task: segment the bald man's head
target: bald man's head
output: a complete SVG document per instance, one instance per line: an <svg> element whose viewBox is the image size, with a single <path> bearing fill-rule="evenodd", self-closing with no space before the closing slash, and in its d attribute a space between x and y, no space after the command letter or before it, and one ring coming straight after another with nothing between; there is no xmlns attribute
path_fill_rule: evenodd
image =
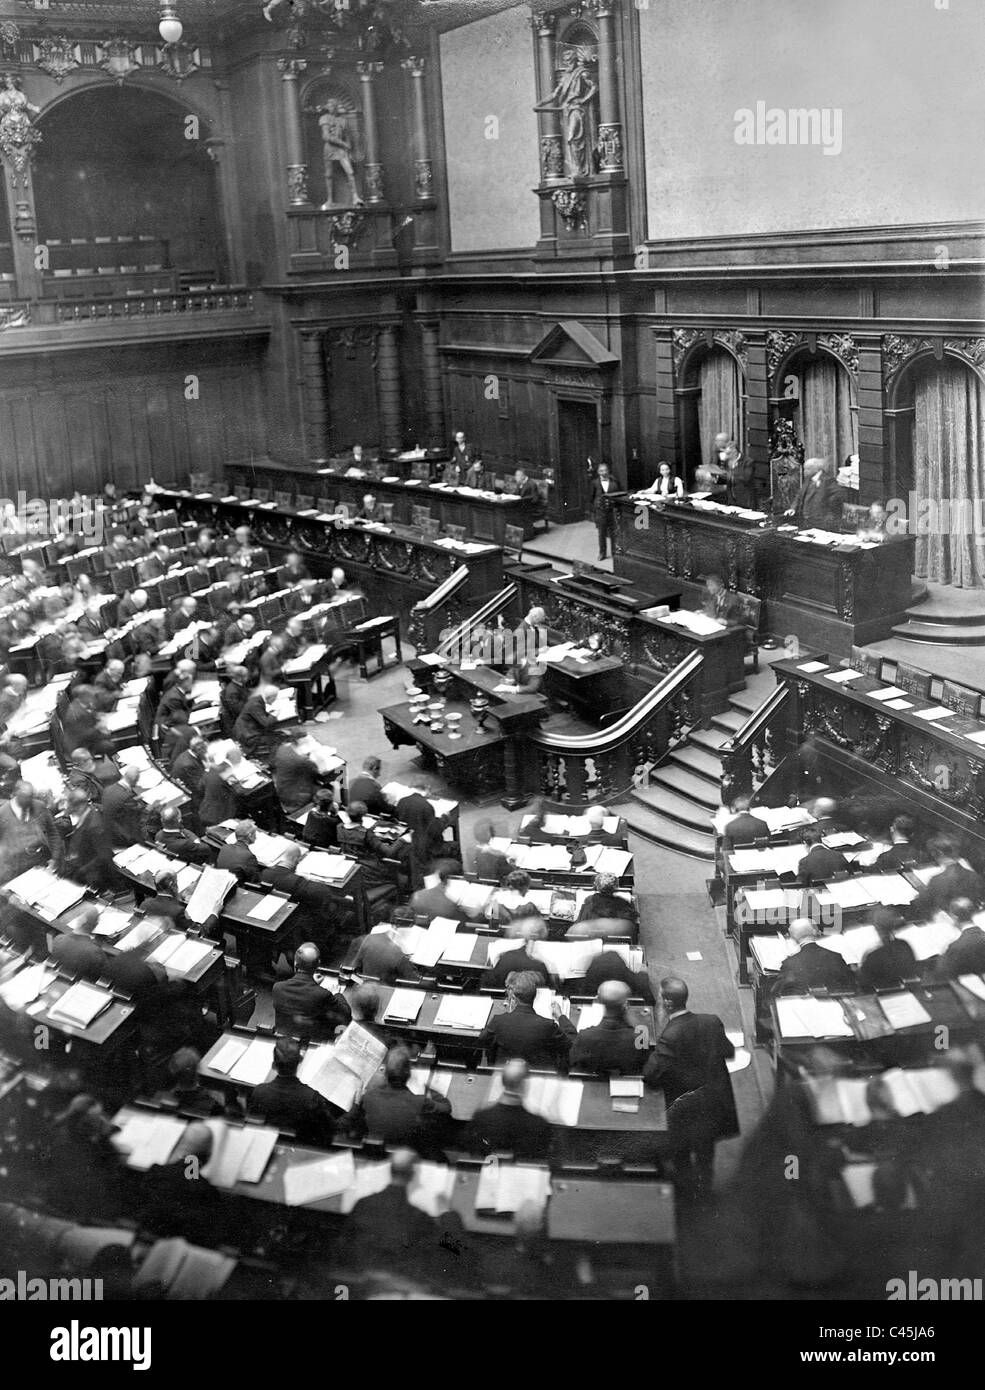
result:
<svg viewBox="0 0 985 1390"><path fill-rule="evenodd" d="M597 993L598 1001L603 1005L606 1016L618 1018L624 1016L626 1004L631 995L631 988L623 982L611 980L602 982Z"/></svg>
<svg viewBox="0 0 985 1390"><path fill-rule="evenodd" d="M819 933L816 924L809 919L801 918L794 921L790 926L788 932L789 939L799 946L807 942L817 940Z"/></svg>
<svg viewBox="0 0 985 1390"><path fill-rule="evenodd" d="M295 953L294 960L295 972L301 974L313 974L320 962L320 956L317 946L313 943L308 942L301 945Z"/></svg>
<svg viewBox="0 0 985 1390"><path fill-rule="evenodd" d="M587 818L594 831L602 828L605 818L605 811L600 807L592 807L587 814Z"/></svg>
<svg viewBox="0 0 985 1390"><path fill-rule="evenodd" d="M660 992L661 1000L666 1010L672 1013L677 1012L685 1008L687 1004L689 993L686 983L680 977L666 977L660 981Z"/></svg>
<svg viewBox="0 0 985 1390"><path fill-rule="evenodd" d="M521 1098L524 1092L529 1072L527 1064L523 1059L515 1058L507 1062L503 1068L501 1078L504 1093Z"/></svg>

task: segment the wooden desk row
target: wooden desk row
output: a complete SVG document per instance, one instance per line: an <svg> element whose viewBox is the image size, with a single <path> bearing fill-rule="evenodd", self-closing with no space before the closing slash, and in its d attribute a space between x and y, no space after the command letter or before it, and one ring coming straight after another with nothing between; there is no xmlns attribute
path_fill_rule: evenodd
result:
<svg viewBox="0 0 985 1390"><path fill-rule="evenodd" d="M484 544L475 551L424 539L420 532L397 524L388 531L368 529L357 523L344 523L324 509L313 515L232 500L211 494L169 493L181 515L199 525L228 530L248 523L256 540L279 556L296 547L306 558L313 573L325 575L337 564L366 591L376 612L396 613L405 624L414 606L462 565L468 569L468 580L457 598L471 608L499 592L503 585L502 551L494 544Z"/></svg>

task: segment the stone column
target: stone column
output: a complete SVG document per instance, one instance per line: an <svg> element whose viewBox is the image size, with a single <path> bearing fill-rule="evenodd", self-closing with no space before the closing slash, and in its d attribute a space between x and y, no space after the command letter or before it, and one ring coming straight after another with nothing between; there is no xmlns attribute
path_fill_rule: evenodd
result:
<svg viewBox="0 0 985 1390"><path fill-rule="evenodd" d="M414 178L415 200L430 201L433 197L433 172L428 135L426 94L424 84L425 58L416 56L411 56L403 60L402 65L411 77L412 118L412 143L414 166Z"/></svg>
<svg viewBox="0 0 985 1390"><path fill-rule="evenodd" d="M619 99L617 51L615 24L615 0L595 0L594 11L598 22L599 34L598 55L600 172L621 172L624 167Z"/></svg>
<svg viewBox="0 0 985 1390"><path fill-rule="evenodd" d="M299 91L299 77L307 68L306 60L294 58L280 58L277 63L283 82L285 125L287 156L287 186L289 203L293 206L305 206L309 205L308 184L308 168L305 160Z"/></svg>
<svg viewBox="0 0 985 1390"><path fill-rule="evenodd" d="M439 347L439 322L435 320L422 322L422 353L426 418L429 448L442 448L447 442L445 427L444 406Z"/></svg>
<svg viewBox="0 0 985 1390"><path fill-rule="evenodd" d="M538 117L541 182L548 183L563 181L565 175L563 143L561 131L560 115L559 111L542 111L537 113ZM543 101L553 91L555 84L555 14L531 15L531 22L537 38L538 79L538 100Z"/></svg>
<svg viewBox="0 0 985 1390"><path fill-rule="evenodd" d="M324 349L324 332L320 329L301 329L301 360L305 434L305 450L308 462L315 466L324 466L328 460L328 431L329 419L328 378L329 366Z"/></svg>
<svg viewBox="0 0 985 1390"><path fill-rule="evenodd" d="M364 171L364 181L366 200L370 205L385 201L383 168L380 159L379 141L376 109L375 78L384 69L381 62L357 62L356 67L361 84L365 139L366 161Z"/></svg>
<svg viewBox="0 0 985 1390"><path fill-rule="evenodd" d="M383 325L379 330L377 349L377 392L383 448L400 449L402 441L402 423L400 369L396 325Z"/></svg>

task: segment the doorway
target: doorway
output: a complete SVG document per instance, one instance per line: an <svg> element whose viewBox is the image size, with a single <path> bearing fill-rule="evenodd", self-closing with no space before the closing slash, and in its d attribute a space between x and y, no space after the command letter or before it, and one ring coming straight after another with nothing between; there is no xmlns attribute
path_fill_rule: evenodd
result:
<svg viewBox="0 0 985 1390"><path fill-rule="evenodd" d="M560 521L564 523L583 520L587 516L589 479L589 457L596 466L601 457L598 407L595 402L557 399L558 440Z"/></svg>

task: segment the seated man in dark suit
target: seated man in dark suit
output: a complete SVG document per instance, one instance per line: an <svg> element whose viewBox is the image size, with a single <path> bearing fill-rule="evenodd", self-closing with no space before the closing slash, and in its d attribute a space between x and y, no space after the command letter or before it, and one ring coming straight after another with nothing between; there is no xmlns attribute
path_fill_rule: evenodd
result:
<svg viewBox="0 0 985 1390"><path fill-rule="evenodd" d="M985 887L980 876L960 862L958 842L944 835L933 837L928 847L939 869L909 906L908 911L911 920L919 922L931 919L939 910L946 909L953 900L967 896L977 907L982 904Z"/></svg>
<svg viewBox="0 0 985 1390"><path fill-rule="evenodd" d="M335 1122L328 1102L317 1092L299 1080L297 1074L301 1058L300 1046L293 1037L279 1037L274 1045L274 1061L275 1079L256 1086L249 1098L248 1108L250 1113L261 1117L267 1125L294 1131L300 1141L321 1146L330 1145L335 1132Z"/></svg>
<svg viewBox="0 0 985 1390"><path fill-rule="evenodd" d="M261 686L254 694L250 695L235 722L233 736L248 758L266 760L270 758L279 739L276 723L270 709L276 697L276 687L267 684Z"/></svg>
<svg viewBox="0 0 985 1390"><path fill-rule="evenodd" d="M411 1056L406 1047L398 1045L390 1049L384 1062L384 1078L369 1085L352 1117L352 1126L355 1133L381 1139L386 1145L404 1145L423 1155L438 1156L438 1130L440 1119L451 1115L451 1106L446 1098L429 1090L423 1095L412 1092L408 1085L411 1074Z"/></svg>
<svg viewBox="0 0 985 1390"><path fill-rule="evenodd" d="M539 978L542 987L550 987L552 983L551 976L546 964L532 955L530 949L532 943L547 938L547 926L541 917L526 917L519 920L516 947L501 954L493 965L482 975L482 987L487 988L504 988L508 978L514 972L532 973Z"/></svg>
<svg viewBox="0 0 985 1390"><path fill-rule="evenodd" d="M386 1027L377 1021L382 1004L382 997L379 989L375 983L363 982L351 992L352 1021L369 1033L388 1048L394 1046L397 1040Z"/></svg>
<svg viewBox="0 0 985 1390"><path fill-rule="evenodd" d="M165 918L175 929L185 930L187 926L183 905L178 895L177 879L175 873L169 870L161 870L155 876L155 891L152 896L145 898L141 906L145 915Z"/></svg>
<svg viewBox="0 0 985 1390"><path fill-rule="evenodd" d="M962 934L944 950L937 963L935 977L942 980L955 978L964 974L981 974L985 969L985 933L974 921L977 905L969 898L957 898L949 904L948 913L952 923Z"/></svg>
<svg viewBox="0 0 985 1390"><path fill-rule="evenodd" d="M211 864L215 857L215 852L211 846L188 830L183 824L181 812L175 807L168 807L161 811L161 827L155 837L155 844L163 850L189 863Z"/></svg>
<svg viewBox="0 0 985 1390"><path fill-rule="evenodd" d="M605 949L592 959L584 977L569 979L567 993L580 996L595 996L602 985L609 980L620 981L629 987L634 997L641 998L648 1003L654 1002L652 989L647 971L634 972L615 949Z"/></svg>
<svg viewBox="0 0 985 1390"><path fill-rule="evenodd" d="M341 823L338 806L331 789L323 788L315 793L314 805L306 817L302 838L311 848L324 849L336 847L338 843L338 834Z"/></svg>
<svg viewBox="0 0 985 1390"><path fill-rule="evenodd" d="M644 1081L649 1086L663 1090L669 1111L668 1124L675 1142L675 1173L680 1187L680 1165L685 1161L690 1171L686 1175L693 1195L710 1194L714 1159L714 1147L717 1140L738 1135L739 1125L731 1082L726 1063L736 1053L719 1017L711 1014L696 1014L688 1011L688 988L683 980L669 976L660 983L661 1002L668 1019L644 1071ZM674 1135L673 1105L684 1097L690 1097L687 1121Z"/></svg>
<svg viewBox="0 0 985 1390"><path fill-rule="evenodd" d="M98 909L92 905L81 908L78 916L71 922L69 932L57 934L52 944L51 955L62 970L85 979L94 980L106 974L107 957L92 935L99 919Z"/></svg>
<svg viewBox="0 0 985 1390"><path fill-rule="evenodd" d="M301 1038L317 1037L331 1039L339 1028L346 1026L351 1019L351 1010L343 996L322 988L314 978L320 962L319 952L313 943L305 943L295 952L293 977L277 982L271 987L277 1031Z"/></svg>
<svg viewBox="0 0 985 1390"><path fill-rule="evenodd" d="M431 919L435 917L445 917L463 921L467 920L467 913L447 895L446 888L448 881L456 872L458 865L449 860L441 860L434 864L432 873L425 881L425 887L414 893L409 904L416 914L422 914Z"/></svg>
<svg viewBox="0 0 985 1390"><path fill-rule="evenodd" d="M773 994L778 997L785 994L805 994L818 989L839 992L852 992L855 984L853 973L841 955L818 944L819 930L815 923L803 917L792 922L787 933L789 940L798 946L797 953L785 959L773 987Z"/></svg>
<svg viewBox="0 0 985 1390"><path fill-rule="evenodd" d="M196 734L191 739L187 747L176 754L170 768L172 774L189 792L192 811L197 814L202 794L202 785L206 769L205 758L207 747L205 740Z"/></svg>
<svg viewBox="0 0 985 1390"><path fill-rule="evenodd" d="M249 846L256 840L257 830L255 823L251 820L244 820L237 822L234 831L234 839L232 843L224 843L217 854L216 867L235 873L241 882L245 880L256 882L260 875L260 865Z"/></svg>
<svg viewBox="0 0 985 1390"><path fill-rule="evenodd" d="M635 1027L626 1016L626 1003L630 996L630 988L620 981L605 981L599 990L598 999L603 1006L604 1015L601 1023L578 1033L573 1043L570 1056L570 1067L572 1071L594 1072L607 1075L616 1074L629 1075L641 1073L653 1044L647 1029Z"/></svg>
<svg viewBox="0 0 985 1390"><path fill-rule="evenodd" d="M618 879L615 874L599 873L594 876L592 893L587 896L578 915L577 921L588 921L601 918L626 920L628 933L631 928L638 924L638 912L629 899L618 893Z"/></svg>
<svg viewBox="0 0 985 1390"><path fill-rule="evenodd" d="M896 933L904 924L904 920L896 908L878 907L873 914L873 925L880 936L880 945L867 952L861 961L857 974L859 986L864 990L876 990L898 987L905 981L920 977L920 966L912 949L907 942L896 939Z"/></svg>
<svg viewBox="0 0 985 1390"><path fill-rule="evenodd" d="M292 844L282 852L280 863L269 868L261 868L259 881L292 898L299 905L291 920L291 932L295 946L312 940L323 954L331 948L332 935L338 924L338 904L330 886L297 873L297 867L305 851L302 845Z"/></svg>
<svg viewBox="0 0 985 1390"><path fill-rule="evenodd" d="M168 1078L171 1085L155 1097L156 1101L172 1106L186 1114L194 1114L207 1118L222 1115L227 1108L219 1097L200 1084L198 1069L202 1057L194 1048L186 1047L180 1049L172 1056L168 1065Z"/></svg>
<svg viewBox="0 0 985 1390"><path fill-rule="evenodd" d="M531 971L513 971L507 978L507 1011L491 1016L479 1038L479 1044L492 1065L515 1057L524 1060L531 1067L554 1068L566 1062L571 1043L576 1034L574 1027L556 1002L552 1004L552 1018L545 1018L535 1012L534 1005L537 990L542 984L541 977Z"/></svg>
<svg viewBox="0 0 985 1390"><path fill-rule="evenodd" d="M382 768L381 760L376 757L367 757L362 763L362 773L353 779L349 787L349 799L363 802L371 815L387 815L392 812L383 795L379 779Z"/></svg>
<svg viewBox="0 0 985 1390"><path fill-rule="evenodd" d="M394 929L390 927L384 930L377 929L362 937L357 950L353 967L356 973L371 976L386 984L393 985L400 979L417 980L419 973L409 957L395 940Z"/></svg>
<svg viewBox="0 0 985 1390"><path fill-rule="evenodd" d="M807 828L803 833L803 841L808 851L798 864L797 875L800 882L806 885L823 882L834 876L848 872L851 866L842 853L822 844L822 831L815 825Z"/></svg>
<svg viewBox="0 0 985 1390"><path fill-rule="evenodd" d="M770 832L767 822L758 817L750 811L751 798L745 795L734 798L731 807L734 816L726 825L722 833L723 850L727 853L737 846L750 845L758 839L769 838Z"/></svg>
<svg viewBox="0 0 985 1390"><path fill-rule="evenodd" d="M236 1240L235 1217L228 1214L226 1196L202 1177L190 1182L188 1160L194 1159L198 1173L208 1164L213 1152L213 1134L202 1120L189 1123L167 1163L156 1165L149 1169L140 1190L140 1219L159 1237L180 1236L195 1244L210 1246L212 1241L219 1243Z"/></svg>
<svg viewBox="0 0 985 1390"><path fill-rule="evenodd" d="M220 726L223 736L232 737L236 721L243 709L250 694L250 679L248 669L241 665L230 668L228 681L220 693Z"/></svg>
<svg viewBox="0 0 985 1390"><path fill-rule="evenodd" d="M463 1137L463 1146L467 1151L484 1157L496 1154L512 1154L517 1161L544 1162L549 1160L553 1144L553 1134L549 1122L526 1109L523 1102L528 1075L528 1064L519 1058L505 1063L501 1074L502 1094L497 1102L476 1112Z"/></svg>
<svg viewBox="0 0 985 1390"><path fill-rule="evenodd" d="M873 865L873 872L883 872L900 869L903 865L911 863L917 858L918 849L915 843L915 826L912 818L906 814L895 817L890 827L891 846L876 859Z"/></svg>
<svg viewBox="0 0 985 1390"><path fill-rule="evenodd" d="M504 854L490 846L489 842L493 836L493 824L487 820L480 820L475 823L473 830L475 844L472 860L471 870L478 878L491 879L498 883L510 872L512 865Z"/></svg>
<svg viewBox="0 0 985 1390"><path fill-rule="evenodd" d="M411 1281L438 1279L458 1261L457 1251L463 1248L461 1221L454 1213L447 1212L434 1219L409 1200L408 1194L414 1178L417 1155L410 1149L400 1148L391 1157L391 1181L386 1190L358 1200L346 1220L341 1255L354 1270L384 1270L388 1273L405 1274Z"/></svg>
<svg viewBox="0 0 985 1390"><path fill-rule="evenodd" d="M730 627L741 625L742 620L742 604L737 595L727 590L721 576L715 573L709 573L705 578L705 593L702 603L702 611L708 616Z"/></svg>
<svg viewBox="0 0 985 1390"><path fill-rule="evenodd" d="M601 807L591 807L586 814L590 829L586 836L577 837L581 843L606 845L614 847L624 848L626 839L625 828L620 832L617 827L616 832L607 831L604 827L604 823L607 818L606 810Z"/></svg>

